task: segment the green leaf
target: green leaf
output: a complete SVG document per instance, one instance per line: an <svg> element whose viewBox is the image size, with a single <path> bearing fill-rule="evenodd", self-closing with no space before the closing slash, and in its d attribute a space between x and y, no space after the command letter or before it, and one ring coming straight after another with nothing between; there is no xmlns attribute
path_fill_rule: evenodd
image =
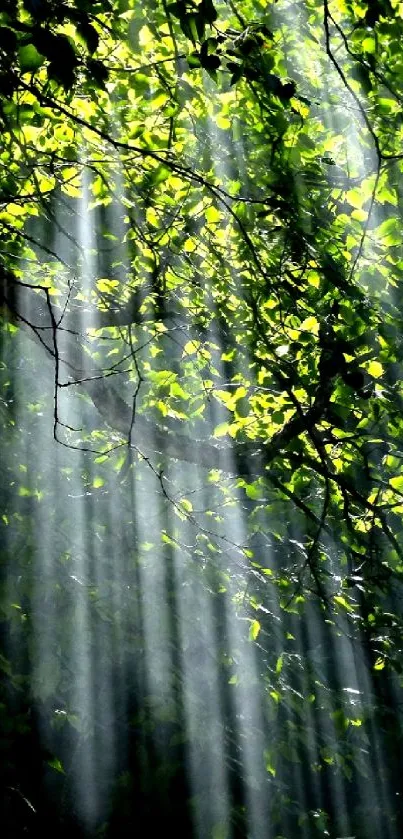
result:
<svg viewBox="0 0 403 839"><path fill-rule="evenodd" d="M384 373L384 369L382 364L376 360L372 360L366 367L367 371L372 377L377 378L381 377Z"/></svg>
<svg viewBox="0 0 403 839"><path fill-rule="evenodd" d="M212 205L205 210L205 216L208 223L215 223L220 222L222 218L222 214L221 213L217 208Z"/></svg>
<svg viewBox="0 0 403 839"><path fill-rule="evenodd" d="M344 596L340 595L335 595L333 598L334 602L336 603L344 609L349 612L353 612L355 608Z"/></svg>
<svg viewBox="0 0 403 839"><path fill-rule="evenodd" d="M202 65L201 58L199 54L200 53L195 52L188 54L188 55L186 59L188 64L190 68L200 68Z"/></svg>
<svg viewBox="0 0 403 839"><path fill-rule="evenodd" d="M255 484L245 484L244 488L245 490L246 496L252 500L256 500L260 498L261 498L261 489L257 483L253 483Z"/></svg>
<svg viewBox="0 0 403 839"><path fill-rule="evenodd" d="M331 716L334 722L335 728L338 733L341 734L349 727L350 721L346 716L342 709L338 709L332 713Z"/></svg>
<svg viewBox="0 0 403 839"><path fill-rule="evenodd" d="M403 475L399 476L392 477L389 481L389 483L392 487L394 489L401 493L403 493Z"/></svg>
<svg viewBox="0 0 403 839"><path fill-rule="evenodd" d="M224 436L228 434L231 426L231 423L225 422L218 424L214 430L214 437L218 438Z"/></svg>
<svg viewBox="0 0 403 839"><path fill-rule="evenodd" d="M253 640L252 641L256 640L260 632L261 626L259 621L255 619L256 620L251 620L249 631L249 640Z"/></svg>
<svg viewBox="0 0 403 839"><path fill-rule="evenodd" d="M36 48L33 44L29 44L22 46L18 49L18 58L20 67L22 72L34 72L41 67L44 62L45 58Z"/></svg>
<svg viewBox="0 0 403 839"><path fill-rule="evenodd" d="M283 655L281 655L277 658L276 665L276 669L275 667L276 673L278 676L281 672L283 668Z"/></svg>
<svg viewBox="0 0 403 839"><path fill-rule="evenodd" d="M48 766L49 766L54 769L58 772L65 775L65 771L60 760L55 757L47 761Z"/></svg>

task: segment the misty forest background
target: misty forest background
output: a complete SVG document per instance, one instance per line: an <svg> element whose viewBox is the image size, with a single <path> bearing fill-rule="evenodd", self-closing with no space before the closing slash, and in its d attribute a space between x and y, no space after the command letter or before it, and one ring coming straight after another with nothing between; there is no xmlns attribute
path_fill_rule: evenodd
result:
<svg viewBox="0 0 403 839"><path fill-rule="evenodd" d="M170 834L197 839L398 839L402 836L403 520L403 2L395 0L2 0L0 7L0 501L0 823L6 839L40 835L88 839Z"/></svg>

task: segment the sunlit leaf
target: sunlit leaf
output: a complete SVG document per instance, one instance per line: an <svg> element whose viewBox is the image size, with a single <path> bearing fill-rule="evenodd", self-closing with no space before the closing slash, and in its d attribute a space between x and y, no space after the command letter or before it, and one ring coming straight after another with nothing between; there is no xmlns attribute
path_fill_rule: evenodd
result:
<svg viewBox="0 0 403 839"><path fill-rule="evenodd" d="M256 640L260 632L261 628L260 622L256 619L251 621L249 631L249 639L252 640Z"/></svg>

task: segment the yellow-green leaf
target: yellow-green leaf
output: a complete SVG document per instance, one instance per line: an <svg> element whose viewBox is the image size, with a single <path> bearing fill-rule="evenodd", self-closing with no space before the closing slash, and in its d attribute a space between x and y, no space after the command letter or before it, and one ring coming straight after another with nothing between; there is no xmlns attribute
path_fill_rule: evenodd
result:
<svg viewBox="0 0 403 839"><path fill-rule="evenodd" d="M256 619L251 621L249 632L249 639L252 640L256 640L259 634L261 627L260 622Z"/></svg>
<svg viewBox="0 0 403 839"><path fill-rule="evenodd" d="M208 223L216 223L220 221L221 219L221 213L213 206L211 206L206 209L205 214L206 219Z"/></svg>
<svg viewBox="0 0 403 839"><path fill-rule="evenodd" d="M368 364L367 368L367 372L374 378L378 378L382 376L384 372L384 369L381 363L377 361L373 360Z"/></svg>

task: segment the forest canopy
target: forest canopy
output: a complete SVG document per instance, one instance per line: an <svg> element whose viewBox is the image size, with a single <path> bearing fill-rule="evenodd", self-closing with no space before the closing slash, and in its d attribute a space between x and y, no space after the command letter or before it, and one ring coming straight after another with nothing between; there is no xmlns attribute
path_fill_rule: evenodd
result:
<svg viewBox="0 0 403 839"><path fill-rule="evenodd" d="M289 839L318 836L397 839L401 834L403 495L402 277L403 123L403 4L397 0L221 0L98 0L3 0L0 20L0 415L2 438L0 631L1 635L2 799L9 837L76 830L84 837L124 837L144 820L152 836L168 828L198 839Z"/></svg>

